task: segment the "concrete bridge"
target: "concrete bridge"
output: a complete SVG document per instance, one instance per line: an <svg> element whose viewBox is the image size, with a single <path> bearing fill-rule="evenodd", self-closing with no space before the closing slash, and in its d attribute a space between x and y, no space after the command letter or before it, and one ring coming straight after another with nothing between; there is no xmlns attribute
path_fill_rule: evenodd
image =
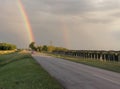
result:
<svg viewBox="0 0 120 89"><path fill-rule="evenodd" d="M66 55L71 56L80 57L86 59L92 59L104 61L120 61L120 51L104 51L100 50L102 51L94 50L69 50L67 51L55 51L54 53Z"/></svg>

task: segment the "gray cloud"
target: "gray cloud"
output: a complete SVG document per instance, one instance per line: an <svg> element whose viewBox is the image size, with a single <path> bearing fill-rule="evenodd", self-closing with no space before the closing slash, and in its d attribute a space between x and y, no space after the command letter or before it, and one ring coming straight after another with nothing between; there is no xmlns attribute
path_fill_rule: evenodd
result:
<svg viewBox="0 0 120 89"><path fill-rule="evenodd" d="M30 0L21 0L24 6L29 18L36 40L37 44L49 44L50 40L51 42L52 40L54 45L66 47L72 49L107 49L107 50L111 49L116 50L120 49L120 43L118 39L120 38L119 33L120 25L119 27L120 20L119 15L120 17L120 10L119 12L120 6L120 1L118 0ZM16 44L20 47L26 47L29 43L28 36L25 28L23 19L20 11L18 7L18 1L16 0L0 0L0 13L1 11L0 18L0 40L3 41L12 42Z"/></svg>
<svg viewBox="0 0 120 89"><path fill-rule="evenodd" d="M98 11L99 9L99 11L115 9L118 8L116 9L120 8L120 1L118 0L94 0L96 1L92 0L41 0L37 1L39 0L34 0L34 2L30 2L29 0L24 0L26 1L23 0L24 4L29 6L28 8L26 7L27 9L32 10L38 11L49 12L50 14L50 11L53 15L53 13L56 14L61 14L65 15L66 14L70 15L71 13L71 15L74 14L80 14L90 11L88 12L94 11Z"/></svg>
<svg viewBox="0 0 120 89"><path fill-rule="evenodd" d="M89 18L86 17L84 19L83 17L83 22L89 23L100 24L107 24L113 22L114 19L108 18L103 18L105 17L99 18L91 18L87 17Z"/></svg>
<svg viewBox="0 0 120 89"><path fill-rule="evenodd" d="M110 15L113 16L117 18L120 18L120 11L112 14Z"/></svg>
<svg viewBox="0 0 120 89"><path fill-rule="evenodd" d="M52 1L48 0L35 0L34 3L30 2L29 2L26 0L26 2L28 6L28 12L30 16L35 19L33 16L33 14L41 16L41 13L48 13L55 16L55 15L59 16L63 15L61 16L81 16L83 18L83 22L86 21L84 22L97 23L109 23L115 20L112 19L114 18L109 17L111 14L109 14L106 16L101 15L104 13L108 13L105 11L109 11L113 10L111 11L118 9L120 9L120 1L118 0L101 0L101 3L100 0L93 1L91 0L50 0ZM91 18L87 13L90 12L88 13L97 12L95 11L103 12L99 14L100 15L98 16L102 18ZM112 12L114 13L111 13L115 16L116 13ZM96 17L96 13L95 16L93 13L94 17ZM34 6L35 4L35 8Z"/></svg>

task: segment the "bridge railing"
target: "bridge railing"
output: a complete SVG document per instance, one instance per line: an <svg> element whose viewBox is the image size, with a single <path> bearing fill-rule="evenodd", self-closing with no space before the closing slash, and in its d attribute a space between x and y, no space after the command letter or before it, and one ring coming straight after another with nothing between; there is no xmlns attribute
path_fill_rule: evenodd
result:
<svg viewBox="0 0 120 89"><path fill-rule="evenodd" d="M69 50L67 51L57 51L53 52L53 53L65 55L69 56L80 57L86 59L94 59L104 61L120 61L120 52L118 51L99 51L85 50Z"/></svg>

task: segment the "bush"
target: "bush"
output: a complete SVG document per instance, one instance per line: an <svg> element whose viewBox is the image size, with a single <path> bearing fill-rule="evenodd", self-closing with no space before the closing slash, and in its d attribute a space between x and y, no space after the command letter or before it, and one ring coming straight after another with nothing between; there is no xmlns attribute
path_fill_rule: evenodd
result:
<svg viewBox="0 0 120 89"><path fill-rule="evenodd" d="M0 43L0 50L15 50L16 48L16 46L12 44L4 43Z"/></svg>

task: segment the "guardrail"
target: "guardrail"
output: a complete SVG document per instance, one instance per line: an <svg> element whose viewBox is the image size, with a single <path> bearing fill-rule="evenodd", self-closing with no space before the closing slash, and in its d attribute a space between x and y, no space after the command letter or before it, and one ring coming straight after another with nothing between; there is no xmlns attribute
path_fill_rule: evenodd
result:
<svg viewBox="0 0 120 89"><path fill-rule="evenodd" d="M100 51L96 50L98 51L94 50L70 50L66 51L54 51L53 53L65 55L79 57L86 59L94 59L104 61L120 61L120 51Z"/></svg>

